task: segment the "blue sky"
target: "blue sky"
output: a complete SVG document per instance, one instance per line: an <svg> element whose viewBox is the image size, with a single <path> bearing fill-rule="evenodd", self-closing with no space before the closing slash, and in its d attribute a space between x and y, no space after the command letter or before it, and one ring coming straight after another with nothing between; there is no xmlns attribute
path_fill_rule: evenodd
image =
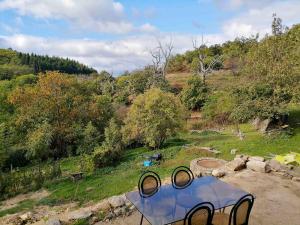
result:
<svg viewBox="0 0 300 225"><path fill-rule="evenodd" d="M27 0L0 0L0 48L6 48L10 47L19 51L73 58L101 70L105 69L111 72L118 73L125 70L131 70L142 67L151 62L149 51L155 47L158 39L163 42L172 39L174 46L174 53L182 52L192 48L192 39L199 39L203 33L205 41L209 44L221 43L236 37L254 35L258 33L262 36L270 32L270 25L272 18L272 13L276 12L283 20L286 25L290 26L300 21L300 1L296 0L169 0Z"/></svg>

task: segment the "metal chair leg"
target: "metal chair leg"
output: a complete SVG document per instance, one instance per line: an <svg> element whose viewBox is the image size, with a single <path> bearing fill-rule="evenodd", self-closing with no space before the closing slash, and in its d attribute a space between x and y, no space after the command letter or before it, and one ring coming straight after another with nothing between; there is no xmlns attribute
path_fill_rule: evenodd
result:
<svg viewBox="0 0 300 225"><path fill-rule="evenodd" d="M141 217L140 225L142 225L143 221L143 214Z"/></svg>

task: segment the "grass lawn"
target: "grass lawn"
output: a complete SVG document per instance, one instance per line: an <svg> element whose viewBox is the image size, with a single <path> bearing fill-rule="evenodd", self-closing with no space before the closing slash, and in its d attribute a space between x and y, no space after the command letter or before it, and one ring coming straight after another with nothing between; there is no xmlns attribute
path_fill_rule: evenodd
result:
<svg viewBox="0 0 300 225"><path fill-rule="evenodd" d="M190 160L197 157L206 156L197 149L191 146L206 146L214 148L222 152L217 157L229 160L235 157L229 153L232 148L238 149L238 154L245 153L245 154L266 156L270 153L277 154L286 153L291 151L296 152L300 152L300 115L297 107L291 110L292 128L294 135L290 136L271 137L263 135L254 130L251 125L247 124L241 125L241 129L245 135L245 139L241 141L237 136L233 135L233 127L228 127L220 133L214 132L193 133L185 132L178 134L178 136L169 139L163 148L157 151L152 151L145 148L144 147L126 150L119 164L114 167L109 167L98 170L95 173L85 176L84 179L76 183L67 178L45 184L45 188L52 193L49 196L37 202L22 202L16 207L9 210L0 211L0 217L10 213L32 208L35 205L53 205L67 202L76 201L82 204L91 201L98 201L107 197L124 193L133 189L137 184L139 177L144 170L142 163L144 159L144 155L160 152L163 154L164 160L160 165L153 165L150 169L157 172L162 178L170 176L172 170L179 165L189 165ZM61 167L63 172L73 172L78 171L78 166L80 163L80 157L71 157L61 161ZM189 144L188 148L182 146Z"/></svg>

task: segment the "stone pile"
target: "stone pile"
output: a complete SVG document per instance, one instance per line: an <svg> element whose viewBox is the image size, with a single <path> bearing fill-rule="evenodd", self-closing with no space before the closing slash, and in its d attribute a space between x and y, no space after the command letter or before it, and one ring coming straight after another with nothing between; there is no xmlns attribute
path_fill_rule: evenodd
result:
<svg viewBox="0 0 300 225"><path fill-rule="evenodd" d="M248 169L256 172L265 173L270 173L270 172L275 175L281 176L281 177L286 179L290 179L294 181L300 181L300 168L298 167L294 167L290 165L284 165L273 159L269 160L265 160L265 158L263 157L258 156L236 155L236 156L233 160L226 163L224 168L213 170L211 175L218 177L223 177L224 175L233 173L244 169Z"/></svg>
<svg viewBox="0 0 300 225"><path fill-rule="evenodd" d="M123 195L115 196L105 199L98 203L90 206L71 211L67 211L63 213L62 212L63 216L59 214L48 218L44 218L40 217L37 213L33 212L29 212L13 216L7 221L7 224L16 225L21 225L30 224L34 223L38 221L46 221L42 224L53 225L72 224L79 220L85 219L89 221L89 224L95 224L102 221L109 221L117 217L124 216L128 216L136 209L126 198L124 194Z"/></svg>

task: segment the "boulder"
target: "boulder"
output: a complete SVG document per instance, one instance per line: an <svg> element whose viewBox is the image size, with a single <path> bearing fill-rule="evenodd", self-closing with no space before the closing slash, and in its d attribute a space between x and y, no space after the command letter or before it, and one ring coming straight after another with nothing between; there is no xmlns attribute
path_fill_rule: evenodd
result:
<svg viewBox="0 0 300 225"><path fill-rule="evenodd" d="M220 177L218 178L225 176L226 173L225 170L221 169L216 169L212 171L212 175L216 177Z"/></svg>
<svg viewBox="0 0 300 225"><path fill-rule="evenodd" d="M294 177L293 176L292 181L299 182L300 182L300 177Z"/></svg>
<svg viewBox="0 0 300 225"><path fill-rule="evenodd" d="M78 209L80 210L73 211L68 214L68 219L71 220L76 220L89 218L92 214L92 211L88 209Z"/></svg>
<svg viewBox="0 0 300 225"><path fill-rule="evenodd" d="M225 166L228 170L233 171L237 171L241 170L245 168L245 161L240 158L235 158L235 159L227 163L226 164Z"/></svg>
<svg viewBox="0 0 300 225"><path fill-rule="evenodd" d="M27 221L33 220L34 217L32 212L27 212L19 216L21 220L25 222L26 224L26 220Z"/></svg>
<svg viewBox="0 0 300 225"><path fill-rule="evenodd" d="M108 211L110 208L110 204L108 200L106 199L105 199L100 202L92 206L91 209L92 212L104 211Z"/></svg>
<svg viewBox="0 0 300 225"><path fill-rule="evenodd" d="M237 158L241 159L246 163L248 161L249 157L250 156L244 155L237 155L236 154L235 159L239 159Z"/></svg>
<svg viewBox="0 0 300 225"><path fill-rule="evenodd" d="M112 197L108 199L108 201L111 206L111 207L115 208L120 207L124 205L125 205L126 201L126 199L125 195L122 195L118 196L112 196Z"/></svg>
<svg viewBox="0 0 300 225"><path fill-rule="evenodd" d="M61 224L60 220L56 218L51 218L53 219L49 219L46 223L46 225L61 225Z"/></svg>
<svg viewBox="0 0 300 225"><path fill-rule="evenodd" d="M270 172L270 167L266 164L268 163L260 161L254 160L252 160L247 162L247 168L257 172L266 173Z"/></svg>
<svg viewBox="0 0 300 225"><path fill-rule="evenodd" d="M249 156L249 161L259 161L264 162L265 161L264 157L256 156L251 156L250 158Z"/></svg>
<svg viewBox="0 0 300 225"><path fill-rule="evenodd" d="M268 163L270 167L271 170L276 172L284 170L283 169L283 167L277 160L271 159Z"/></svg>
<svg viewBox="0 0 300 225"><path fill-rule="evenodd" d="M258 130L264 133L268 130L270 126L272 121L269 119L261 120L260 118L256 118L252 123L255 127Z"/></svg>

